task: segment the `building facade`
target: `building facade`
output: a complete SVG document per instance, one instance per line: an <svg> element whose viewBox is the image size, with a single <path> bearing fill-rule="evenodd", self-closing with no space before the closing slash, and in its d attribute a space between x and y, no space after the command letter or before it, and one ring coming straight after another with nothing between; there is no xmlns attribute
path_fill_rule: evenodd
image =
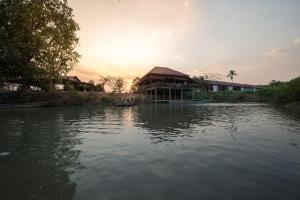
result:
<svg viewBox="0 0 300 200"><path fill-rule="evenodd" d="M149 102L171 102L193 101L202 100L202 92L217 92L227 90L250 91L256 91L257 87L253 85L216 81L206 80L202 82L197 82L191 78L186 74L169 68L163 67L155 67L151 70L140 79L138 83L139 88L139 92L144 94L146 98Z"/></svg>

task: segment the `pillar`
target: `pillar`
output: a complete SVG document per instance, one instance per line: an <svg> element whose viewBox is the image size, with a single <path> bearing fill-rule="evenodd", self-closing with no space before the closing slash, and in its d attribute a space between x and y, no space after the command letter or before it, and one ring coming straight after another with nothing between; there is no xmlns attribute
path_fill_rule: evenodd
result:
<svg viewBox="0 0 300 200"><path fill-rule="evenodd" d="M172 99L171 92L171 88L169 88L169 101L173 100Z"/></svg>
<svg viewBox="0 0 300 200"><path fill-rule="evenodd" d="M181 87L181 99L183 102L183 89Z"/></svg>
<svg viewBox="0 0 300 200"><path fill-rule="evenodd" d="M195 91L196 90L192 89L192 98L193 102L195 98Z"/></svg>
<svg viewBox="0 0 300 200"><path fill-rule="evenodd" d="M157 88L155 88L155 103L157 103Z"/></svg>

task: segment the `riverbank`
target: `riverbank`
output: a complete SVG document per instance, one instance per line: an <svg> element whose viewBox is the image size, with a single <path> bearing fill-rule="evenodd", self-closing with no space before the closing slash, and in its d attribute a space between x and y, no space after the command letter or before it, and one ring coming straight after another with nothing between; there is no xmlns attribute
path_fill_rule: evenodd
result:
<svg viewBox="0 0 300 200"><path fill-rule="evenodd" d="M295 102L284 105L283 108L291 112L296 113L299 115L300 113L300 101L296 102Z"/></svg>
<svg viewBox="0 0 300 200"><path fill-rule="evenodd" d="M28 92L0 92L0 109L20 108L37 107L67 106L93 105L94 104L112 105L118 99L125 97L133 97L137 103L141 103L145 101L144 95L140 94L113 94L109 93L89 92L76 92L58 91L49 93L40 91L32 91ZM267 100L258 92L227 91L222 91L224 92L212 93L206 96L205 101L211 103L267 103L275 105L279 107L283 107L288 110L295 112L300 112L300 101L285 103L277 104Z"/></svg>
<svg viewBox="0 0 300 200"><path fill-rule="evenodd" d="M0 109L9 108L25 108L29 107L62 106L78 106L83 105L102 104L106 104L110 105L117 99L126 96L132 96L139 102L143 101L142 95L124 94L113 94L109 93L89 92L72 92L60 91L52 92L48 93L40 91L31 91L29 92L0 92Z"/></svg>

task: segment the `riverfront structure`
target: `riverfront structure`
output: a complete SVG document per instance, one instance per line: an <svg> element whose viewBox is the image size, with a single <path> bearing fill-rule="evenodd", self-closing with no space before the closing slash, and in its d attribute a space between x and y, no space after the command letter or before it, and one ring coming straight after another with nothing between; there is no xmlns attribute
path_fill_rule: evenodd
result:
<svg viewBox="0 0 300 200"><path fill-rule="evenodd" d="M188 100L192 101L197 100L201 100L202 92L217 92L226 90L249 91L256 91L259 86L244 84L234 83L219 81L206 80L202 82L197 82L191 78L186 74L169 68L163 67L155 67L142 77L138 83L140 92L145 94L147 100L151 102L160 102L181 101Z"/></svg>

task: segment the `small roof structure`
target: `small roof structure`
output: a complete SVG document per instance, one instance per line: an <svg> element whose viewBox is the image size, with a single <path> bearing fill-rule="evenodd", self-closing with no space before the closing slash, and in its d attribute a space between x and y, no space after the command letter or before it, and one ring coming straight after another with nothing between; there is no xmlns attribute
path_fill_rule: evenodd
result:
<svg viewBox="0 0 300 200"><path fill-rule="evenodd" d="M64 76L63 79L66 80L73 82L80 83L81 83L81 80L76 76Z"/></svg>

